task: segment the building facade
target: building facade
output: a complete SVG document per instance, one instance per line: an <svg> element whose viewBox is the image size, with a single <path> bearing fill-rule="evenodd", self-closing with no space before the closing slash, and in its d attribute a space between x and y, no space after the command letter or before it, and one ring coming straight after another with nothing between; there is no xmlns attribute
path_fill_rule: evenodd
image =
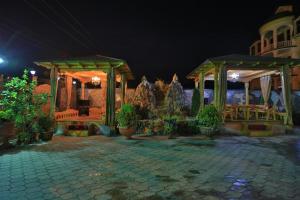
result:
<svg viewBox="0 0 300 200"><path fill-rule="evenodd" d="M300 15L294 12L293 6L290 5L286 6L279 6L275 12L274 16L267 20L259 29L260 36L260 40L255 41L250 47L250 55L263 56L277 57L288 58L300 58ZM292 90L300 90L300 68L294 68L292 72ZM280 89L281 85L279 76L273 76L273 89ZM257 89L259 86L259 80L252 82L251 87L253 89Z"/></svg>

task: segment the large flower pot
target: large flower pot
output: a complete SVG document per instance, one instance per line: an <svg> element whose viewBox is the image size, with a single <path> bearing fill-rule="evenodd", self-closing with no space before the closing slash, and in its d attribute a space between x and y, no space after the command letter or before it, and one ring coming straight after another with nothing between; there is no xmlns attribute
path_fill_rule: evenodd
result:
<svg viewBox="0 0 300 200"><path fill-rule="evenodd" d="M7 147L11 145L9 145L9 140L10 138L14 138L16 133L15 133L16 131L14 125L14 123L8 122L2 122L0 125L0 135L2 142L3 147Z"/></svg>
<svg viewBox="0 0 300 200"><path fill-rule="evenodd" d="M121 135L125 136L127 139L131 139L131 136L136 132L135 128L129 127L119 127L119 131Z"/></svg>
<svg viewBox="0 0 300 200"><path fill-rule="evenodd" d="M50 141L52 139L54 131L52 129L51 131L45 132L43 132L40 136L40 138L44 141Z"/></svg>
<svg viewBox="0 0 300 200"><path fill-rule="evenodd" d="M213 127L200 127L200 131L202 135L207 135L205 136L211 137L217 133L218 133L218 129Z"/></svg>

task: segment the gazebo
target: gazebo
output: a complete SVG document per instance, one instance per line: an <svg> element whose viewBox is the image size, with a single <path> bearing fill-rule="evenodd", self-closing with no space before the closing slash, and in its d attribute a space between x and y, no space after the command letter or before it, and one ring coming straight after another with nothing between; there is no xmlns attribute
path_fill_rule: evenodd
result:
<svg viewBox="0 0 300 200"><path fill-rule="evenodd" d="M54 117L57 121L70 120L73 118L80 119L78 115L78 111L70 109L70 105L73 79L79 80L81 83L81 92L80 99L85 99L85 84L92 81L101 81L101 97L104 98L103 107L105 115L105 124L109 126L113 126L115 122L115 116L116 82L120 82L121 90L121 103L125 103L125 95L127 84L127 80L131 80L134 79L133 75L127 63L123 60L99 55L94 55L96 56L77 58L63 59L43 61L39 61L35 62L36 65L50 69L50 83L51 87L50 96L50 115ZM57 98L58 82L61 77L65 77L67 102L67 110L63 112L56 112L56 102ZM100 111L96 117L100 119Z"/></svg>
<svg viewBox="0 0 300 200"><path fill-rule="evenodd" d="M270 115L275 117L274 112L268 112L271 110L268 104L271 88L271 76L280 76L281 80L281 86L283 95L284 107L284 112L278 112L276 113L284 119L284 124L289 125L293 125L292 114L291 91L291 68L300 66L300 59L280 58L256 56L251 56L234 54L219 57L215 57L207 59L189 74L186 78L195 80L195 86L199 88L200 92L200 110L204 105L204 86L205 80L214 80L214 99L213 103L226 119L226 115L230 115L232 120L234 118L233 113L237 116L239 110L243 110L244 120L248 120L252 111L257 117L260 112L265 112L268 121ZM245 86L245 105L234 106L226 104L227 94L227 81L236 81L243 82ZM264 105L249 105L249 84L252 80L260 78L261 90L264 101Z"/></svg>

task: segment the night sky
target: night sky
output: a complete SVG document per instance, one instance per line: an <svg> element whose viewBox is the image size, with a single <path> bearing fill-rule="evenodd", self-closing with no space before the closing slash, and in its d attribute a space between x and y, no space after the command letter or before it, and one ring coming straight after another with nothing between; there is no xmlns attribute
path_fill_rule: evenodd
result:
<svg viewBox="0 0 300 200"><path fill-rule="evenodd" d="M85 56L97 54L125 59L134 73L137 80L131 83L132 86L138 83L142 75L146 75L150 81L154 81L158 78L164 79L168 83L171 79L172 75L176 72L185 87L193 86L192 81L184 79L187 74L207 58L235 53L248 54L250 44L259 38L258 31L259 26L273 14L277 6L286 3L292 3L299 8L300 1L253 0L245 1L181 1L177 3L173 1L140 1L136 2L130 1L88 1L28 0L24 1L18 0L2 0L0 8L0 55L8 61L0 67L0 72L9 75L22 72L24 66L35 67L33 61L38 60L56 58Z"/></svg>

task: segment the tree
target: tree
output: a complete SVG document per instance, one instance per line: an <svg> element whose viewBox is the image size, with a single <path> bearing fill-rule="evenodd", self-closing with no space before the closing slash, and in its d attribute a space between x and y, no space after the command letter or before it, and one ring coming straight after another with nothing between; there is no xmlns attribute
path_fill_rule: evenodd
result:
<svg viewBox="0 0 300 200"><path fill-rule="evenodd" d="M13 78L4 85L4 89L0 95L0 107L1 105L0 118L2 118L14 122L15 127L17 131L17 135L18 143L29 143L33 141L33 133L36 126L37 128L37 123L39 116L43 115L41 108L47 101L47 94L34 94L34 90L37 84L36 81L30 81L28 73L28 70L25 70L21 78L17 77Z"/></svg>

